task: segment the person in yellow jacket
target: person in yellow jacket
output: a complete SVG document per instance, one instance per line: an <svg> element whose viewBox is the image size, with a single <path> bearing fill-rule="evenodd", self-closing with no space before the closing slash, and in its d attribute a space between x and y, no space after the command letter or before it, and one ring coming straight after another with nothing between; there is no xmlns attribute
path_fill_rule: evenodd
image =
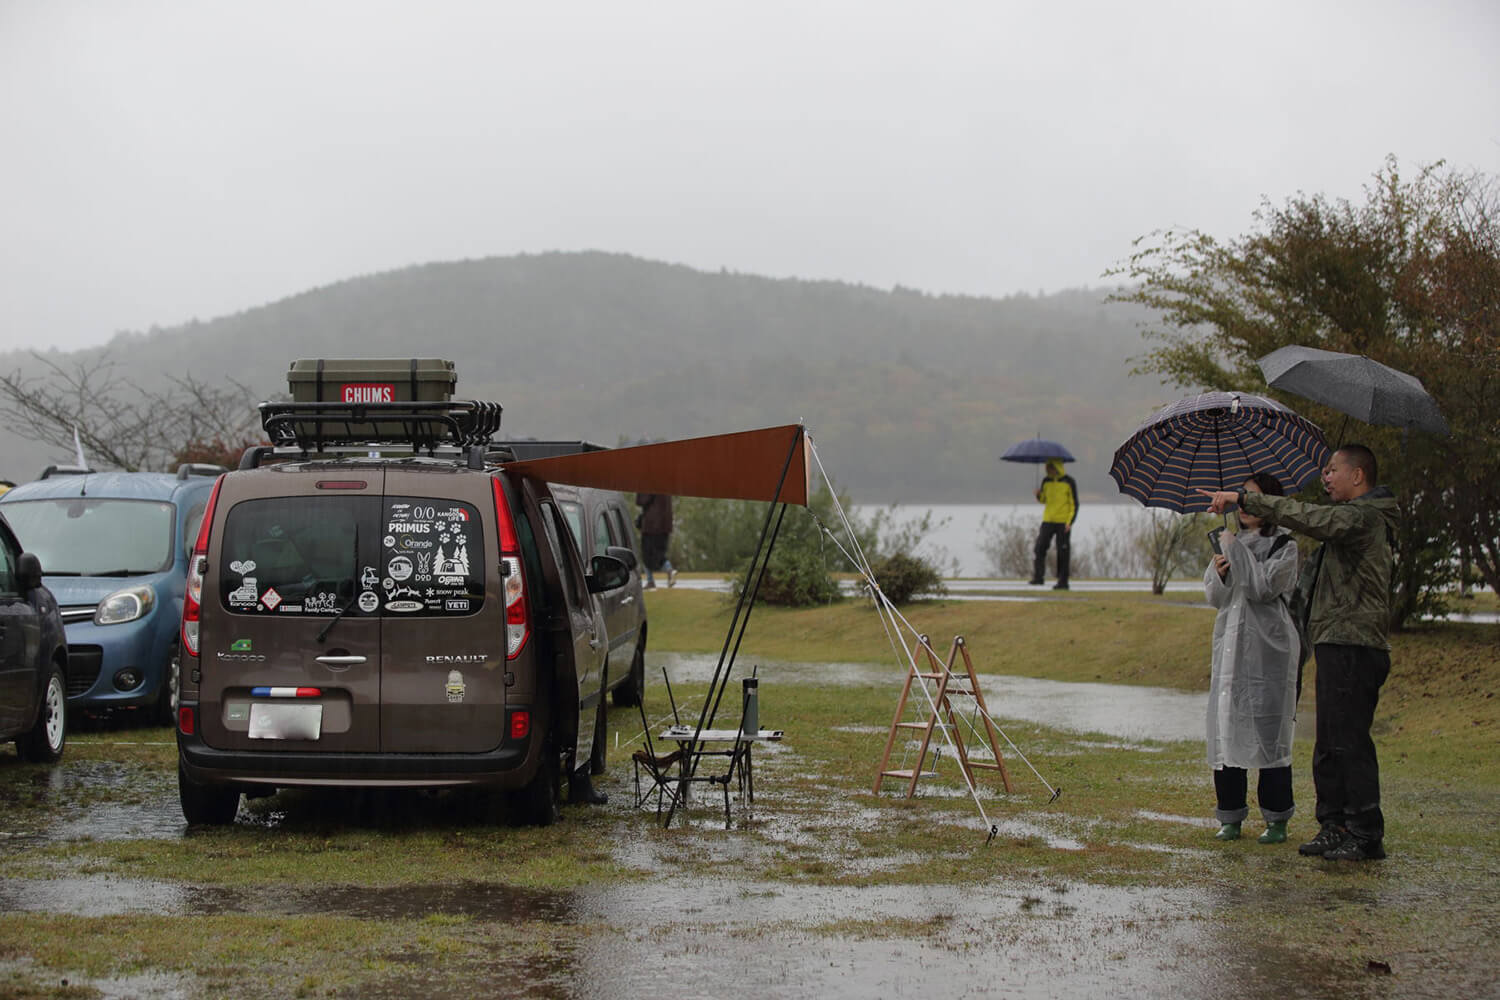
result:
<svg viewBox="0 0 1500 1000"><path fill-rule="evenodd" d="M1053 589L1069 590L1070 534L1079 506L1076 484L1072 477L1065 475L1061 459L1049 459L1046 463L1047 476L1036 491L1036 499L1044 505L1042 525L1034 548L1034 564L1030 585L1044 584L1047 551L1054 537L1057 541L1057 582Z"/></svg>

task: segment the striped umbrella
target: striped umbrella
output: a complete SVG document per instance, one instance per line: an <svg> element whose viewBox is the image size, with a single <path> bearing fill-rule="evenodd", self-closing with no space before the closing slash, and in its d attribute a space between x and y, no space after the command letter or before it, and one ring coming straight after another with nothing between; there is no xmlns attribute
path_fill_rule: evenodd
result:
<svg viewBox="0 0 1500 1000"><path fill-rule="evenodd" d="M1109 472L1121 491L1146 505L1184 513L1205 511L1209 500L1196 490L1237 489L1255 472L1274 476L1291 495L1319 476L1330 452L1319 427L1275 401L1249 393L1206 392L1163 407L1142 424L1116 452Z"/></svg>

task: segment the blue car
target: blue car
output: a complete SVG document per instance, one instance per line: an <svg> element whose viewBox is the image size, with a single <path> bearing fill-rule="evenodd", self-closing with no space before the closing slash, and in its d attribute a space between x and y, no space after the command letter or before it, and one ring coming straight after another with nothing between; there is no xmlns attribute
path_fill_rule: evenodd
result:
<svg viewBox="0 0 1500 1000"><path fill-rule="evenodd" d="M13 488L0 497L5 516L25 548L39 556L46 584L61 610L67 641L67 702L69 711L102 712L125 708L143 709L154 723L173 725L178 687L178 639L188 561L219 466L184 465L175 473L60 471L50 468L42 479Z"/></svg>

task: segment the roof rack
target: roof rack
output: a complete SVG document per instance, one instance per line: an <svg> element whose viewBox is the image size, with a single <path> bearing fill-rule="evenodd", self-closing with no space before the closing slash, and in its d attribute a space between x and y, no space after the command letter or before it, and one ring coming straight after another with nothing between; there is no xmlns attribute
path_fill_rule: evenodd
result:
<svg viewBox="0 0 1500 1000"><path fill-rule="evenodd" d="M287 402L264 402L260 404L262 426L277 451L290 448L305 453L347 450L356 445L364 448L388 444L434 453L440 448L465 448L487 445L501 424L502 405L492 402L458 400L431 402L412 401L385 403Z"/></svg>

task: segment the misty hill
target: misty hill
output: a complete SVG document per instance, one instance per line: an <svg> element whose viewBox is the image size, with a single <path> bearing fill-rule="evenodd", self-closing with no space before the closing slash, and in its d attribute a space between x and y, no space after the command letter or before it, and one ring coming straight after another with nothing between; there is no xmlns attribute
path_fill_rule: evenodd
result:
<svg viewBox="0 0 1500 1000"><path fill-rule="evenodd" d="M1036 434L1065 442L1081 461L1071 469L1086 497L1119 499L1106 471L1114 449L1152 408L1178 395L1152 378L1128 376L1129 359L1145 352L1135 307L1104 303L1101 289L990 299L702 271L620 255L559 253L431 264L356 278L218 319L118 335L104 347L48 357L62 366L106 350L124 375L148 385L171 373L216 381L228 373L266 396L284 392L288 362L307 357L446 357L457 363L459 397L496 399L505 405L506 435L592 439L606 444L690 436L804 421L830 474L859 501L998 502L1029 497L1036 469L996 461L1008 444ZM22 442L0 446L0 473L18 481L36 476L42 460ZM0 357L0 369L34 368L34 359L17 351Z"/></svg>

